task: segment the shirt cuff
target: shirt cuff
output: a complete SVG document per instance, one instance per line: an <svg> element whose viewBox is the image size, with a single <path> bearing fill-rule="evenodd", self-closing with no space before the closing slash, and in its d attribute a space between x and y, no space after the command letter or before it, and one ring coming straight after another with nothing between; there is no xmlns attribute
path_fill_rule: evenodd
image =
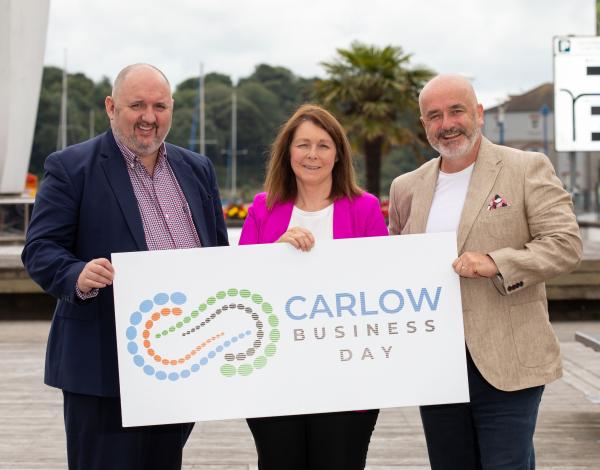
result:
<svg viewBox="0 0 600 470"><path fill-rule="evenodd" d="M95 288L86 293L83 293L78 287L76 283L75 288L76 295L80 300L85 300L93 298L97 296L99 292L99 288Z"/></svg>

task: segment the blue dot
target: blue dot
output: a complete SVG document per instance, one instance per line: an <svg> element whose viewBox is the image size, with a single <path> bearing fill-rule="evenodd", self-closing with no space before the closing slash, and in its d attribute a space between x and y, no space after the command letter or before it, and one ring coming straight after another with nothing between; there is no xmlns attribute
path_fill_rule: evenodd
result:
<svg viewBox="0 0 600 470"><path fill-rule="evenodd" d="M138 350L138 347L136 343L134 342L129 342L127 346L128 351L132 354L136 354Z"/></svg>
<svg viewBox="0 0 600 470"><path fill-rule="evenodd" d="M153 302L150 300L145 300L140 304L139 309L142 311L140 312L146 313L150 311L153 307Z"/></svg>
<svg viewBox="0 0 600 470"><path fill-rule="evenodd" d="M231 344L232 343L228 340L224 342L224 347L229 347Z"/></svg>
<svg viewBox="0 0 600 470"><path fill-rule="evenodd" d="M169 380L174 381L178 380L179 378L179 374L177 372L173 372L168 375Z"/></svg>
<svg viewBox="0 0 600 470"><path fill-rule="evenodd" d="M245 336L245 334L243 333L241 333L238 335L240 339L243 339Z"/></svg>
<svg viewBox="0 0 600 470"><path fill-rule="evenodd" d="M238 338L236 337L232 337L231 340L232 344L233 343L237 342Z"/></svg>
<svg viewBox="0 0 600 470"><path fill-rule="evenodd" d="M167 303L169 299L169 296L165 293L159 293L154 296L154 303L158 305L163 305Z"/></svg>
<svg viewBox="0 0 600 470"><path fill-rule="evenodd" d="M144 365L144 361L145 362L143 357L139 355L135 355L133 359L135 364L140 367Z"/></svg>
<svg viewBox="0 0 600 470"><path fill-rule="evenodd" d="M181 376L182 378L186 378L190 376L190 371L186 369L182 371L181 372Z"/></svg>
<svg viewBox="0 0 600 470"><path fill-rule="evenodd" d="M206 365L208 363L208 359L205 357L204 357L200 360L200 364L202 365Z"/></svg>
<svg viewBox="0 0 600 470"><path fill-rule="evenodd" d="M223 351L223 347L224 346L220 345L216 347L216 351L218 352L222 352Z"/></svg>
<svg viewBox="0 0 600 470"><path fill-rule="evenodd" d="M193 372L197 372L200 368L201 367L197 364L193 364L195 365L192 365L191 370Z"/></svg>
<svg viewBox="0 0 600 470"><path fill-rule="evenodd" d="M136 311L130 317L130 322L132 325L136 325L140 323L142 320L142 315L140 312Z"/></svg>
<svg viewBox="0 0 600 470"><path fill-rule="evenodd" d="M249 330L247 330L245 334L247 335L247 336L251 334L251 331Z"/></svg>
<svg viewBox="0 0 600 470"><path fill-rule="evenodd" d="M183 305L186 301L186 295L180 292L176 292L171 295L171 300L174 304L179 305Z"/></svg>
<svg viewBox="0 0 600 470"><path fill-rule="evenodd" d="M137 335L137 331L135 327L131 326L127 328L126 332L126 336L129 340L133 340L136 336Z"/></svg>
<svg viewBox="0 0 600 470"><path fill-rule="evenodd" d="M214 351L210 351L208 354L208 357L212 359L213 358L217 355L216 354Z"/></svg>
<svg viewBox="0 0 600 470"><path fill-rule="evenodd" d="M165 380L167 376L165 372L163 371L157 371L155 375L158 380Z"/></svg>
<svg viewBox="0 0 600 470"><path fill-rule="evenodd" d="M144 366L143 370L146 374L151 376L154 375L155 371L155 369L151 366L149 365L145 365L147 366Z"/></svg>

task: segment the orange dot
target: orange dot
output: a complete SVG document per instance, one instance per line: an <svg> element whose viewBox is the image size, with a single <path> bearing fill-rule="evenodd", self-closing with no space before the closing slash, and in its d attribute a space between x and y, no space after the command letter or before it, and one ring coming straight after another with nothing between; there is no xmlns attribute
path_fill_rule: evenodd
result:
<svg viewBox="0 0 600 470"><path fill-rule="evenodd" d="M149 342L151 341L145 340L144 340L143 344L145 348L149 348L151 343Z"/></svg>
<svg viewBox="0 0 600 470"><path fill-rule="evenodd" d="M155 355L154 357L155 361L160 362L162 358L161 357L160 355Z"/></svg>
<svg viewBox="0 0 600 470"><path fill-rule="evenodd" d="M148 320L145 325L146 329L151 329L153 325L153 321L149 320Z"/></svg>
<svg viewBox="0 0 600 470"><path fill-rule="evenodd" d="M164 308L161 310L161 314L164 316L166 316L170 314L171 312L169 308Z"/></svg>
<svg viewBox="0 0 600 470"><path fill-rule="evenodd" d="M160 316L159 312L154 312L151 317L152 320L154 321L158 321L160 317Z"/></svg>
<svg viewBox="0 0 600 470"><path fill-rule="evenodd" d="M184 364L185 360L184 358L180 358L178 361L178 363L182 364L183 362Z"/></svg>
<svg viewBox="0 0 600 470"><path fill-rule="evenodd" d="M150 336L150 332L148 330L144 330L142 335L144 339L146 339Z"/></svg>
<svg viewBox="0 0 600 470"><path fill-rule="evenodd" d="M177 365L177 360L171 360L170 363L172 365Z"/></svg>
<svg viewBox="0 0 600 470"><path fill-rule="evenodd" d="M202 345L198 345L196 348L197 352L198 351L202 349Z"/></svg>
<svg viewBox="0 0 600 470"><path fill-rule="evenodd" d="M203 342L203 344L202 342L200 346L202 347L206 346L206 342Z"/></svg>
<svg viewBox="0 0 600 470"><path fill-rule="evenodd" d="M153 356L155 355L155 351L152 349L148 349L147 351L148 355Z"/></svg>
<svg viewBox="0 0 600 470"><path fill-rule="evenodd" d="M196 350L192 350L190 353L192 356L196 354Z"/></svg>
<svg viewBox="0 0 600 470"><path fill-rule="evenodd" d="M179 315L183 312L182 311L181 309L176 307L172 309L172 313L175 315Z"/></svg>
<svg viewBox="0 0 600 470"><path fill-rule="evenodd" d="M185 357L186 360L188 360L192 357L191 356L190 354L186 354Z"/></svg>
<svg viewBox="0 0 600 470"><path fill-rule="evenodd" d="M163 365L169 365L169 360L167 359L163 359L162 362Z"/></svg>

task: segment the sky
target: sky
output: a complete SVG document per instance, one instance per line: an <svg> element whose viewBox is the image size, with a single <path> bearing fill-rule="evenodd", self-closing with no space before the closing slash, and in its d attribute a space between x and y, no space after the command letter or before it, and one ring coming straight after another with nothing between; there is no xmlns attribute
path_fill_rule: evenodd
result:
<svg viewBox="0 0 600 470"><path fill-rule="evenodd" d="M286 0L172 0L163 3L134 0L107 0L88 2L77 0L51 0L45 58L45 65L63 66L66 48L68 72L81 72L96 81L105 76L112 80L121 68L134 62L149 62L164 71L173 85L198 74L201 62L206 72L218 72L230 75L234 81L251 74L258 63L283 66L304 77L326 76L320 62L333 60L337 48L348 48L354 40L381 46L401 46L405 52L412 54L412 65L424 65L439 73L460 73L472 79L480 101L487 107L497 104L511 95L522 93L540 84L552 81L552 37L556 35L595 35L595 0L307 0L290 2Z"/></svg>

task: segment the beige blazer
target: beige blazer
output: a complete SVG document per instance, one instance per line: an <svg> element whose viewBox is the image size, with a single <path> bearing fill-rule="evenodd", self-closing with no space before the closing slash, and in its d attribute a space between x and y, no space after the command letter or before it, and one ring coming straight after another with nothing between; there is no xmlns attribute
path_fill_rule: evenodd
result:
<svg viewBox="0 0 600 470"><path fill-rule="evenodd" d="M460 278L466 343L476 366L488 382L498 389L509 391L545 384L561 376L562 370L558 341L549 322L544 280L574 269L581 259L582 245L569 194L564 190L548 158L542 154L522 151L496 145L483 138L471 178L457 233L457 247L459 255L467 250L488 253L497 264L501 276L493 279ZM416 170L398 177L392 183L390 194L390 235L424 233L438 177L440 157L426 163ZM506 198L508 206L489 210L490 201L497 195Z"/></svg>

